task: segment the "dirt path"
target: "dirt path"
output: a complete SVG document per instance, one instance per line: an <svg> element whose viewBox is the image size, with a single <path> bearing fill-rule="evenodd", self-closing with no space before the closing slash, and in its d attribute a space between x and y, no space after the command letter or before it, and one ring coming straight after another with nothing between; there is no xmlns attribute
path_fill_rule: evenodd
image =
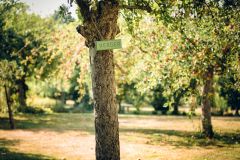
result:
<svg viewBox="0 0 240 160"><path fill-rule="evenodd" d="M139 119L135 117L121 117L120 122L121 134L120 132L121 148L121 159L126 160L201 160L205 158L207 160L212 160L220 158L219 160L235 160L239 159L240 157L237 153L240 153L240 145L229 145L215 146L215 142L213 145L202 146L197 144L188 146L184 141L189 139L180 139L185 135L177 134L184 130L187 131L193 131L194 128L190 122L184 119L175 119L169 118L164 121L160 118L156 117L147 117ZM78 130L70 130L69 128L60 130L43 129L18 129L13 131L7 130L0 130L0 143L4 144L9 149L16 152L46 155L57 159L78 160L95 160L95 145L94 134L89 132ZM229 124L223 127L227 128L235 126L236 127L240 126L239 120L235 121L227 121L227 119L215 120L215 126L218 126L222 122ZM231 154L235 154L237 156L228 156ZM239 127L232 130L238 131ZM175 127L176 131L172 131L173 127ZM180 122L181 126L177 127L177 126Z"/></svg>
<svg viewBox="0 0 240 160"><path fill-rule="evenodd" d="M95 155L94 146L95 144L93 135L89 135L83 134L76 132L70 132L60 133L49 131L39 131L39 132L20 130L14 131L0 131L0 140L16 141L14 146L8 146L11 150L19 152L35 154L42 154L59 159L80 160L94 160L95 158L94 153ZM160 159L168 157L167 159L171 160L185 159L191 159L191 157L187 157L182 155L182 149L177 149L171 146L160 146L144 144L143 138L139 144L126 142L127 137L123 137L121 140L121 149L122 159L130 160L151 158L154 159ZM187 151L192 153L196 152L200 153L198 148ZM212 152L209 149L208 152Z"/></svg>

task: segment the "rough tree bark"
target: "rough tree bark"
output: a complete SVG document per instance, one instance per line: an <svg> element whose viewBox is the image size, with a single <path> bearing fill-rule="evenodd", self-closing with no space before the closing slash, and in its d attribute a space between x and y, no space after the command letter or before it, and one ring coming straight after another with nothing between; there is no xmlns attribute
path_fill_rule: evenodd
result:
<svg viewBox="0 0 240 160"><path fill-rule="evenodd" d="M96 10L91 10L90 5L87 0L76 0L79 7L84 20L83 25L78 26L77 30L86 40L86 46L89 47L90 59L92 82L93 98L94 102L95 114L96 149L96 160L120 160L119 135L118 112L116 102L114 70L114 63L113 52L109 50L103 51L96 51L95 46L95 40L105 40L114 39L119 32L119 28L117 24L119 5L117 1L111 0L99 1Z"/></svg>
<svg viewBox="0 0 240 160"><path fill-rule="evenodd" d="M15 129L15 127L13 115L11 107L11 100L10 95L6 86L4 86L6 100L8 109L9 119L10 127L11 129Z"/></svg>
<svg viewBox="0 0 240 160"><path fill-rule="evenodd" d="M204 76L204 86L202 95L203 99L202 116L202 123L203 133L205 136L209 138L213 138L214 133L213 131L211 119L211 108L213 101L214 90L213 87L213 68L209 67L211 68L208 68Z"/></svg>
<svg viewBox="0 0 240 160"><path fill-rule="evenodd" d="M96 53L94 49L90 49L91 60L92 76L93 94L94 98L95 116L95 120L96 142L96 159L119 159L119 139L117 107L116 103L115 94L114 70L113 63L113 53L110 51L104 51Z"/></svg>

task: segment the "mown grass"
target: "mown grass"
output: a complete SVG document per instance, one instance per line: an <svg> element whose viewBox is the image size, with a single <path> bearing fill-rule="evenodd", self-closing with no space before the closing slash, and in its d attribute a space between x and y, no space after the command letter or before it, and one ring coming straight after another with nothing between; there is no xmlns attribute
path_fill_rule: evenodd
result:
<svg viewBox="0 0 240 160"><path fill-rule="evenodd" d="M84 131L92 133L94 132L93 125L93 123L92 114L81 114L81 116L76 115L78 114L65 113L63 114L33 114L19 114L15 116L15 121L17 130L18 129L22 129L35 131L43 129L47 129L49 130L61 132L61 131L76 130ZM9 129L8 121L8 117L7 119L5 115L1 119L0 126L1 124L0 129Z"/></svg>

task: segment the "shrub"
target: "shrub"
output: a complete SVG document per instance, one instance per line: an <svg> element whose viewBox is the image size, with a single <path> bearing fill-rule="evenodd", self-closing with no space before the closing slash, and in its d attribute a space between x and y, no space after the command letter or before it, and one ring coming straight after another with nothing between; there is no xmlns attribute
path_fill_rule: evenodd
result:
<svg viewBox="0 0 240 160"><path fill-rule="evenodd" d="M77 113L92 112L93 110L93 105L88 103L81 103L77 105L73 108L72 108L71 112L73 113Z"/></svg>
<svg viewBox="0 0 240 160"><path fill-rule="evenodd" d="M41 108L37 107L29 106L25 106L27 107L19 107L18 110L19 112L33 114L44 114L45 112L45 110Z"/></svg>
<svg viewBox="0 0 240 160"><path fill-rule="evenodd" d="M51 108L51 109L53 112L60 113L66 113L70 111L66 108L65 109L65 105L61 103L58 103Z"/></svg>

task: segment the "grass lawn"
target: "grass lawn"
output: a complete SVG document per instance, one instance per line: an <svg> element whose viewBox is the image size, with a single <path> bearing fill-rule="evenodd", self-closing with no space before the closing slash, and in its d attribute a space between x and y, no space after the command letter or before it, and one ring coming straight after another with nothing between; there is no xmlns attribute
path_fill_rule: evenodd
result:
<svg viewBox="0 0 240 160"><path fill-rule="evenodd" d="M119 115L120 129L121 159L126 160L240 160L240 118L228 117L213 117L213 125L216 132L214 140L207 140L202 137L200 133L200 117L195 117L189 120L187 117L175 116L125 115ZM51 159L84 160L91 160L95 159L94 146L95 148L94 129L94 118L93 114L79 114L64 113L60 114L40 115L19 115L15 116L17 129L12 131L8 129L8 122L5 115L1 115L0 122L0 160L28 160Z"/></svg>

